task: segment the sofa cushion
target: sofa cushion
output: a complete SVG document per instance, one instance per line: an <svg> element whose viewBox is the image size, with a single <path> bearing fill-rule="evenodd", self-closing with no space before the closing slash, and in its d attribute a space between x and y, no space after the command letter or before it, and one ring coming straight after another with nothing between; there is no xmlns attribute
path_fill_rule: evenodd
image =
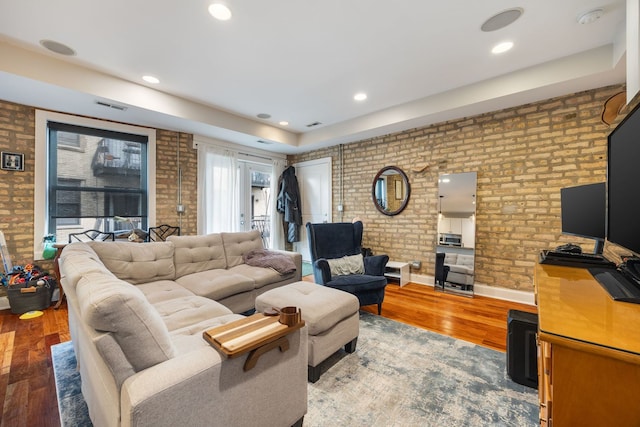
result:
<svg viewBox="0 0 640 427"><path fill-rule="evenodd" d="M221 233L225 251L227 264L227 269L238 265L244 264L243 256L250 251L256 249L264 249L263 242L260 232L257 229L252 231L245 232Z"/></svg>
<svg viewBox="0 0 640 427"><path fill-rule="evenodd" d="M458 254L456 253L446 253L444 263L448 265L457 264Z"/></svg>
<svg viewBox="0 0 640 427"><path fill-rule="evenodd" d="M136 372L131 364L127 359L122 349L111 333L106 333L98 336L94 341L98 351L104 360L107 366L111 372L115 380L118 389L120 389L124 381Z"/></svg>
<svg viewBox="0 0 640 427"><path fill-rule="evenodd" d="M61 275L61 280L64 279L64 286L75 288L78 282L85 273L90 272L98 272L115 277L105 266L102 262L99 257L91 247L85 243L81 242L76 242L67 245L63 250L59 259Z"/></svg>
<svg viewBox="0 0 640 427"><path fill-rule="evenodd" d="M473 270L466 266L457 264L456 264L448 266L450 267L449 273L450 273L473 274Z"/></svg>
<svg viewBox="0 0 640 427"><path fill-rule="evenodd" d="M254 284L254 288L258 289L263 287L263 286L278 282L295 276L295 272L282 275L273 269L251 266L246 264L242 264L229 269L229 273L236 274L250 279Z"/></svg>
<svg viewBox="0 0 640 427"><path fill-rule="evenodd" d="M472 255L468 255L460 254L459 256L458 254L457 264L460 265L464 266L468 268L473 271L474 267L474 256Z"/></svg>
<svg viewBox="0 0 640 427"><path fill-rule="evenodd" d="M175 281L194 294L214 300L221 300L227 297L245 292L252 291L255 287L255 281L252 279L243 275L236 274L230 271L218 269L200 272L181 277Z"/></svg>
<svg viewBox="0 0 640 427"><path fill-rule="evenodd" d="M146 299L143 293L134 285L101 273L88 273L77 282L77 298L79 303L81 316L88 325L99 331L110 332L133 368L137 372L172 358L175 352L169 336L168 330L158 312Z"/></svg>
<svg viewBox="0 0 640 427"><path fill-rule="evenodd" d="M197 323L180 328L170 332L171 337L177 354L183 354L200 345L210 345L203 337L203 332L210 329L226 324L230 322L245 318L246 317L238 314L227 314L216 317L207 319ZM195 342L186 337L192 337L196 338Z"/></svg>
<svg viewBox="0 0 640 427"><path fill-rule="evenodd" d="M137 285L135 286L142 291L146 298L152 305L156 303L194 295L194 294L174 281L166 280L161 280Z"/></svg>
<svg viewBox="0 0 640 427"><path fill-rule="evenodd" d="M202 297L193 295L167 301L163 301L152 305L157 311L169 331L173 331L191 325L196 324L202 321L228 314L233 314L230 310L218 302Z"/></svg>
<svg viewBox="0 0 640 427"><path fill-rule="evenodd" d="M153 242L141 244L132 242L109 242L95 241L87 243L98 255L106 267L118 278L134 284L144 283L158 280L175 278L174 257L174 244L167 242Z"/></svg>
<svg viewBox="0 0 640 427"><path fill-rule="evenodd" d="M222 238L220 234L207 234L209 235L191 236L168 236L167 241L172 242L175 247L174 259L176 272L176 279L189 274L211 270L220 269L226 269L227 263Z"/></svg>

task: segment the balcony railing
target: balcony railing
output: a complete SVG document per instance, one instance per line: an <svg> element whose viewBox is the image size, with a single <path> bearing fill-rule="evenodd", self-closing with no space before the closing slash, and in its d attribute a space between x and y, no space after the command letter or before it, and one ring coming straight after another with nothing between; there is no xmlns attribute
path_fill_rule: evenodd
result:
<svg viewBox="0 0 640 427"><path fill-rule="evenodd" d="M141 148L139 143L108 139L102 139L98 145L92 161L92 167L94 176L109 175L140 175L141 165Z"/></svg>

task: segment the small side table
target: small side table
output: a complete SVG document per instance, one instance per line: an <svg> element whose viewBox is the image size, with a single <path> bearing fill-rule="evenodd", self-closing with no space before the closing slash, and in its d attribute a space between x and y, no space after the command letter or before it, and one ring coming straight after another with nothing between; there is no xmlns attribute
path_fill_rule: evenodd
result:
<svg viewBox="0 0 640 427"><path fill-rule="evenodd" d="M249 352L242 370L249 371L255 366L260 356L273 349L279 348L280 352L286 352L289 348L289 341L285 336L301 328L306 324L299 316L296 323L290 327L279 322L279 316L267 316L261 313L256 313L251 316L228 323L203 332L203 338L219 351L228 357L233 358Z"/></svg>
<svg viewBox="0 0 640 427"><path fill-rule="evenodd" d="M388 261L385 268L385 276L399 282L400 287L404 286L409 282L410 274L410 267L409 263L403 262L392 261Z"/></svg>
<svg viewBox="0 0 640 427"><path fill-rule="evenodd" d="M59 258L61 253L63 249L68 244L64 243L56 243L52 246L56 249L56 254L54 258L54 268L55 272L58 282L59 294L59 298L54 307L54 309L58 309L62 302L64 295L64 291L61 282L61 278L59 264Z"/></svg>

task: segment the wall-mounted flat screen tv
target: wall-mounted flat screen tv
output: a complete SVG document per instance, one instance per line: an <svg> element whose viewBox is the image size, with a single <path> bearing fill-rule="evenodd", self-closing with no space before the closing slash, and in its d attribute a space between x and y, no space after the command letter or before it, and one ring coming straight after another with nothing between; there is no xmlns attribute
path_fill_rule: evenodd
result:
<svg viewBox="0 0 640 427"><path fill-rule="evenodd" d="M604 241L606 234L606 187L604 182L570 187L561 189L561 214L562 232L566 234L595 239L596 243L594 253L601 254L604 246Z"/></svg>

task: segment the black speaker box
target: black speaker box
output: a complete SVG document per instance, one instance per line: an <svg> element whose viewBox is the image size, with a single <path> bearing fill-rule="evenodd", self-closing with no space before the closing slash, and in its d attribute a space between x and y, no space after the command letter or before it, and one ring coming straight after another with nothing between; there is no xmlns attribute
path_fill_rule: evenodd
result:
<svg viewBox="0 0 640 427"><path fill-rule="evenodd" d="M537 361L537 352L536 335L538 327L538 318L537 314L525 312L517 310L511 310L508 312L507 359L507 373L514 382L533 388L538 388Z"/></svg>

